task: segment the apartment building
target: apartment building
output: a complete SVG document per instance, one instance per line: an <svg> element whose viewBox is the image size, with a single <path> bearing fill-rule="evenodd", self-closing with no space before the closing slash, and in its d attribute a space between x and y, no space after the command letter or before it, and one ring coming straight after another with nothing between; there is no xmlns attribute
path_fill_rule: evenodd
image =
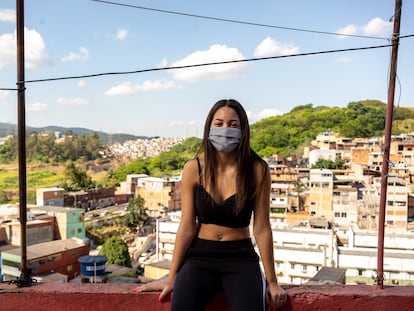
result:
<svg viewBox="0 0 414 311"><path fill-rule="evenodd" d="M78 238L69 238L71 239L51 241L28 246L26 250L27 256L27 267L32 270L33 278L42 281L67 282L74 278L81 273L78 258L89 254L89 244ZM1 269L4 280L14 280L20 276L21 272L19 269L21 262L21 252L20 248L13 248L2 252L1 257Z"/></svg>
<svg viewBox="0 0 414 311"><path fill-rule="evenodd" d="M50 206L64 206L64 189L62 188L55 187L53 188L45 188L37 189L36 192L36 205L43 206L43 205Z"/></svg>
<svg viewBox="0 0 414 311"><path fill-rule="evenodd" d="M155 217L164 216L167 212L181 209L181 195L180 178L166 178L144 177L138 179L138 183L136 186L135 196L139 196L143 198L145 203L145 207L147 208L149 215Z"/></svg>
<svg viewBox="0 0 414 311"><path fill-rule="evenodd" d="M39 243L52 241L54 238L55 227L55 223L53 219L40 219L36 220L31 220L27 221L26 228L26 245L33 245ZM0 229L3 229L4 235L4 242L11 245L16 246L21 246L21 225L19 221L15 220L5 223L0 226Z"/></svg>
<svg viewBox="0 0 414 311"><path fill-rule="evenodd" d="M64 239L75 238L84 239L86 236L85 232L84 217L84 209L62 207L56 206L29 206L31 214L33 215L34 219L41 219L47 217L55 222L54 231L54 239Z"/></svg>
<svg viewBox="0 0 414 311"><path fill-rule="evenodd" d="M377 257L378 234L376 230L342 229L334 227L330 229L318 229L296 226L298 227L279 227L273 228L275 267L280 284L305 284L311 279L324 267L340 268L346 270L346 284L375 284ZM385 253L384 266L385 284L414 285L414 233L406 232L394 232L387 229L384 240ZM162 262L163 272L167 267L172 258L176 233L178 229L181 212L169 213L168 217L158 220L157 225L156 250L156 262ZM155 269L156 265L151 263L151 270Z"/></svg>
<svg viewBox="0 0 414 311"><path fill-rule="evenodd" d="M396 228L406 228L408 220L408 194L405 180L397 177L389 176L387 180L388 184L387 187L386 209L385 222L388 226Z"/></svg>
<svg viewBox="0 0 414 311"><path fill-rule="evenodd" d="M410 140L404 140L402 141L392 141L390 145L390 154L398 155L402 156L400 161L409 169L410 173L414 173L414 141Z"/></svg>
<svg viewBox="0 0 414 311"><path fill-rule="evenodd" d="M346 227L352 224L358 224L358 190L355 186L349 185L339 185L335 186L334 185L333 194L332 208L333 212L333 223L341 227Z"/></svg>
<svg viewBox="0 0 414 311"><path fill-rule="evenodd" d="M333 199L334 179L334 175L332 171L327 169L311 169L309 179L309 199L310 203L309 212L310 217L323 217L332 222L333 218L333 210L332 205Z"/></svg>

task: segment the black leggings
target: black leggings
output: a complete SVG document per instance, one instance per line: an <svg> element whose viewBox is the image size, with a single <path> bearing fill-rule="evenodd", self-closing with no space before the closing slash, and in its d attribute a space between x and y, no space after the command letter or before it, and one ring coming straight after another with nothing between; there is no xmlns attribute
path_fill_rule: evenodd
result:
<svg viewBox="0 0 414 311"><path fill-rule="evenodd" d="M219 292L223 292L230 307L231 311L265 311L264 279L260 268L258 256L253 247L251 239L247 239L235 241L214 241L199 239L195 239L188 251L185 260L178 273L175 282L172 300L171 311L204 311L215 294Z"/></svg>

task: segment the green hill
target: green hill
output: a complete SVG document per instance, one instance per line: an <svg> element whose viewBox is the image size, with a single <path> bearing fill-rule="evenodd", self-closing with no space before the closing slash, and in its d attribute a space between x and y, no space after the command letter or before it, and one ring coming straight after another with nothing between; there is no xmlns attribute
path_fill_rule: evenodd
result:
<svg viewBox="0 0 414 311"><path fill-rule="evenodd" d="M311 104L304 105L296 107L289 112L285 114L264 119L256 123L251 126L252 140L252 146L261 156L269 156L273 154L291 155L296 154L301 155L303 152L303 147L308 146L313 139L319 134L326 131L331 131L336 132L347 138L366 137L383 136L385 128L386 114L387 105L381 101L373 100L362 100L364 101L351 102L347 106L342 108L321 106L315 107ZM409 108L395 107L393 115L393 134L397 134L406 133L414 131L414 108Z"/></svg>
<svg viewBox="0 0 414 311"><path fill-rule="evenodd" d="M143 136L138 136L129 134L121 133L109 134L104 132L91 130L91 129L76 127L65 127L55 126L51 126L41 127L26 127L26 132L51 133L59 132L63 134L70 132L74 134L82 135L92 135L95 131L99 137L102 144L107 144L122 143L129 140L144 139L149 137ZM17 127L15 124L5 123L0 122L0 137L5 137L9 135L17 135Z"/></svg>

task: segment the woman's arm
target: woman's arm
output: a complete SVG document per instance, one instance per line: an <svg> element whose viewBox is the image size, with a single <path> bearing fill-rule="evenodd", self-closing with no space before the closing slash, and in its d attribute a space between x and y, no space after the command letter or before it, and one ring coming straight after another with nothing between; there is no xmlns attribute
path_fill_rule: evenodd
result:
<svg viewBox="0 0 414 311"><path fill-rule="evenodd" d="M260 184L259 181L263 180L261 189L257 193L255 209L254 213L253 232L259 251L263 265L267 288L267 296L271 308L276 308L285 303L286 295L285 291L278 285L274 263L274 248L273 239L269 216L270 210L270 198L271 178L269 169L267 165L263 169L261 165L257 163L256 166L256 184Z"/></svg>
<svg viewBox="0 0 414 311"><path fill-rule="evenodd" d="M181 181L182 214L181 219L176 236L175 241L172 261L170 267L168 277L159 283L153 285L142 286L140 291L149 291L159 288L163 289L158 299L161 301L172 291L177 273L184 260L187 251L196 233L196 220L194 204L194 187L198 180L198 168L196 160L191 160L186 163L183 169Z"/></svg>
<svg viewBox="0 0 414 311"><path fill-rule="evenodd" d="M274 247L272 234L269 217L270 207L270 188L271 186L270 173L267 166L263 175L263 168L258 164L256 164L256 180L259 181L263 178L262 187L257 193L255 204L253 228L253 232L260 254L264 269L264 271L267 282L277 283L276 273L274 266L274 255L273 251Z"/></svg>

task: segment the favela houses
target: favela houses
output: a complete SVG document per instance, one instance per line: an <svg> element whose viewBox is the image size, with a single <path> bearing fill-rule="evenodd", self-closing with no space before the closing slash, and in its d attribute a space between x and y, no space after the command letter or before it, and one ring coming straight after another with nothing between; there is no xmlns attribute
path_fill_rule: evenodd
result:
<svg viewBox="0 0 414 311"><path fill-rule="evenodd" d="M287 294L287 302L277 310L412 311L414 303L414 111L411 92L412 19L406 17L404 35L400 36L402 1L397 0L391 5L372 1L335 3L323 6L305 1L294 5L262 1L253 5L234 1L193 5L184 2L155 4L96 1L70 3L47 1L42 5L6 0L0 7L0 206L0 310L116 310L166 311L171 309L171 295L159 300L162 281L169 273L183 208L182 191L182 169L200 150L203 134L204 112L218 95L239 97L246 107L250 129L250 147L268 164L271 180L269 202L270 223L273 236L274 265L277 277L269 287ZM229 307L223 292L217 292L206 311L228 311ZM153 284L154 290L143 292L139 285ZM252 233L253 248L260 253ZM248 229L253 233L253 218Z"/></svg>

